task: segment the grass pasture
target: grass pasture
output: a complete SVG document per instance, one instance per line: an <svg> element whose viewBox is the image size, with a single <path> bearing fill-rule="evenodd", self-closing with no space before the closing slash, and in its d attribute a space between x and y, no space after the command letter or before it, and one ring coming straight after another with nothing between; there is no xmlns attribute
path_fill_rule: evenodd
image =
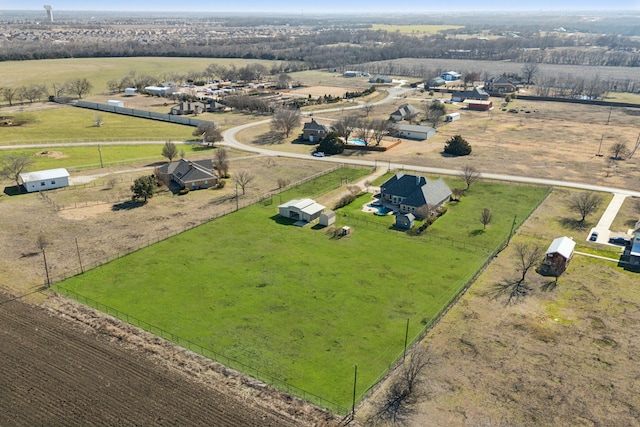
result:
<svg viewBox="0 0 640 427"><path fill-rule="evenodd" d="M351 404L354 365L358 365L357 395L361 396L393 363L403 350L406 323L409 318L409 338L414 339L485 262L490 252L505 239L515 215L522 221L545 196L547 189L476 183L460 203L454 206L423 237L411 237L389 230L392 217L373 218L359 211L358 206L366 201L364 197L338 213L336 226L351 225L354 231L349 237L335 238L318 227L297 227L276 215L278 204L292 198L315 197L329 190L326 184L339 176L354 181L363 170L341 169L325 177L310 182L273 198L272 203L257 204L166 240L61 283L58 289L67 289L226 356L294 386L320 396L345 408ZM479 215L484 206L494 209L494 221L482 233Z"/></svg>

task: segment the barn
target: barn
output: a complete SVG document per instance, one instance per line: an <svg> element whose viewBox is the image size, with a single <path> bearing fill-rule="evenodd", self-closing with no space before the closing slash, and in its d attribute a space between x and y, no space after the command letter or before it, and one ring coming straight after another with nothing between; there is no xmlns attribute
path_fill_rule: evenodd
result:
<svg viewBox="0 0 640 427"><path fill-rule="evenodd" d="M573 256L574 249L576 244L574 240L568 237L560 237L553 240L546 253L546 257L544 263L545 268L558 274L564 272Z"/></svg>
<svg viewBox="0 0 640 427"><path fill-rule="evenodd" d="M67 170L63 168L57 168L59 169L54 169L30 172L26 172L19 174L19 182L24 187L27 192L32 192L48 190L69 186L69 174Z"/></svg>
<svg viewBox="0 0 640 427"><path fill-rule="evenodd" d="M397 136L402 138L418 140L426 140L436 135L436 129L432 127L426 126L417 125L395 124L395 131L397 132Z"/></svg>
<svg viewBox="0 0 640 427"><path fill-rule="evenodd" d="M280 216L308 223L313 221L319 218L325 207L311 199L307 198L299 200L295 199L281 205L278 208Z"/></svg>
<svg viewBox="0 0 640 427"><path fill-rule="evenodd" d="M493 106L492 101L488 100L467 100L469 99L465 100L465 104L467 104L469 110L478 111L488 111L493 109Z"/></svg>

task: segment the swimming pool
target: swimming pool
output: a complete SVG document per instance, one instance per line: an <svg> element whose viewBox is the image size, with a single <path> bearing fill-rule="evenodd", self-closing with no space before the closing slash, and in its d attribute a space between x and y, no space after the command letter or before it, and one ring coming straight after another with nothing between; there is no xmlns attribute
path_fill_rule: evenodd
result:
<svg viewBox="0 0 640 427"><path fill-rule="evenodd" d="M384 216L388 214L393 211L393 210L384 206L374 204L377 202L374 202L367 205L367 206L371 208L376 209L375 215Z"/></svg>
<svg viewBox="0 0 640 427"><path fill-rule="evenodd" d="M362 146L366 146L369 144L365 141L360 139L348 139L347 142L348 144Z"/></svg>

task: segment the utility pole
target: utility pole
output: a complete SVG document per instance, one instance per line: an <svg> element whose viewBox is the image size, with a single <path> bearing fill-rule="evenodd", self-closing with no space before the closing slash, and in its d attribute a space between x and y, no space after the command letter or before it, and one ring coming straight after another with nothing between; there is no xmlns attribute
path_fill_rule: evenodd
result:
<svg viewBox="0 0 640 427"><path fill-rule="evenodd" d="M103 161L102 157L101 148L100 144L98 144L98 148L100 160L100 167L103 168Z"/></svg>
<svg viewBox="0 0 640 427"><path fill-rule="evenodd" d="M79 263L81 271L81 273L84 273L81 256L80 254L78 242L78 238L76 236L75 241Z"/></svg>
<svg viewBox="0 0 640 427"><path fill-rule="evenodd" d="M606 125L609 125L612 112L613 106L611 106L610 109L608 116L607 122Z"/></svg>
<svg viewBox="0 0 640 427"><path fill-rule="evenodd" d="M46 256L46 254L44 246L41 249L42 251L44 262L46 277L46 281L47 287L50 287L51 284L50 279L47 261Z"/></svg>
<svg viewBox="0 0 640 427"><path fill-rule="evenodd" d="M514 229L515 228L517 215L514 215L514 218L509 235L506 245L507 246L508 246L513 235Z"/></svg>
<svg viewBox="0 0 640 427"><path fill-rule="evenodd" d="M604 135L602 135L601 138L599 146L598 153L596 155L597 157L601 157L604 155L601 153L601 149L603 141Z"/></svg>
<svg viewBox="0 0 640 427"><path fill-rule="evenodd" d="M409 318L407 318L405 336L404 348L403 359L403 363L404 363L406 356L406 352L408 340L409 321Z"/></svg>
<svg viewBox="0 0 640 427"><path fill-rule="evenodd" d="M354 365L354 385L353 390L352 409L352 416L355 416L355 405L356 395L357 375L357 365L358 364Z"/></svg>
<svg viewBox="0 0 640 427"><path fill-rule="evenodd" d="M238 192L238 184L236 180L235 185L235 191L236 207L236 211L240 210L239 209Z"/></svg>

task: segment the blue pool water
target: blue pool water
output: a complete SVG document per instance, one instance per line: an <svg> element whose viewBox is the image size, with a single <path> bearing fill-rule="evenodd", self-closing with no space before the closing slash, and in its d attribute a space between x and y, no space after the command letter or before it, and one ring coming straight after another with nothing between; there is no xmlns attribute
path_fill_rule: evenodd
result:
<svg viewBox="0 0 640 427"><path fill-rule="evenodd" d="M384 216L393 211L390 209L384 206L378 206L373 204L369 204L368 206L377 210L378 211L374 214L377 215Z"/></svg>
<svg viewBox="0 0 640 427"><path fill-rule="evenodd" d="M360 139L348 139L347 142L349 144L361 146L366 146L369 144L365 141Z"/></svg>

